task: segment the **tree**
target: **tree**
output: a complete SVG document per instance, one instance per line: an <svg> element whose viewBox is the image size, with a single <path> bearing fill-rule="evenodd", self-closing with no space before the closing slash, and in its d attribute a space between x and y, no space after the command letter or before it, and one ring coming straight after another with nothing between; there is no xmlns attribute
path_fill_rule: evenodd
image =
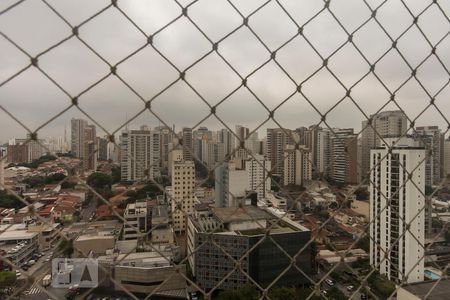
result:
<svg viewBox="0 0 450 300"><path fill-rule="evenodd" d="M112 184L112 180L111 176L108 175L103 173L97 172L93 172L87 179L87 184L97 190L97 189L101 189L110 188Z"/></svg>
<svg viewBox="0 0 450 300"><path fill-rule="evenodd" d="M66 257L71 257L74 251L73 240L64 238L62 238L59 243L57 248L59 252L65 256Z"/></svg>
<svg viewBox="0 0 450 300"><path fill-rule="evenodd" d="M121 180L121 170L120 166L116 166L112 167L111 171L112 183L119 183Z"/></svg>
<svg viewBox="0 0 450 300"><path fill-rule="evenodd" d="M260 294L256 288L256 287L250 284L246 284L236 290L227 290L220 293L216 299L221 300L256 300L260 298Z"/></svg>
<svg viewBox="0 0 450 300"><path fill-rule="evenodd" d="M347 298L336 286L332 286L328 291L327 297L328 299L341 300L346 300Z"/></svg>
<svg viewBox="0 0 450 300"><path fill-rule="evenodd" d="M357 243L357 247L361 248L362 249L367 252L369 252L370 248L370 239L368 235L364 235Z"/></svg>
<svg viewBox="0 0 450 300"><path fill-rule="evenodd" d="M6 208L10 208L19 209L25 206L25 204L16 197L5 190L0 190L0 207Z"/></svg>
<svg viewBox="0 0 450 300"><path fill-rule="evenodd" d="M269 298L273 300L285 300L290 299L294 300L299 298L297 294L296 293L295 289L291 288L283 287L279 288L272 288L269 292Z"/></svg>
<svg viewBox="0 0 450 300"><path fill-rule="evenodd" d="M4 287L9 286L14 284L16 280L16 274L15 272L3 271L1 272L0 273L0 287Z"/></svg>

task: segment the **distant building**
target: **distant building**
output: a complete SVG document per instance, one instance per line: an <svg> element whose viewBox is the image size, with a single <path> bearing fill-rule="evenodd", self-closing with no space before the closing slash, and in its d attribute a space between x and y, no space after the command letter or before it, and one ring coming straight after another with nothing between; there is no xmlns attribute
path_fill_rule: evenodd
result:
<svg viewBox="0 0 450 300"><path fill-rule="evenodd" d="M160 134L156 131L152 131L145 126L142 126L140 130L126 130L122 131L120 144L121 148L121 176L122 180L131 181L141 181L154 179L160 176L159 170L160 150Z"/></svg>
<svg viewBox="0 0 450 300"><path fill-rule="evenodd" d="M248 185L247 190L257 192L259 200L266 197L267 192L271 190L271 178L268 173L271 171L271 163L268 159L261 155L255 154L245 161L245 169L247 173L248 177Z"/></svg>
<svg viewBox="0 0 450 300"><path fill-rule="evenodd" d="M86 120L80 119L76 119L72 118L71 121L71 152L75 154L75 156L79 158L83 157L84 153L85 137L85 127L89 125L88 124Z"/></svg>
<svg viewBox="0 0 450 300"><path fill-rule="evenodd" d="M371 150L371 180L369 189L370 193L370 218L371 222L370 229L370 264L378 267L380 274L384 274L391 280L398 282L405 281L409 283L423 281L424 273L425 217L424 207L425 203L424 195L425 189L425 152L423 148L413 147L414 141L410 139L405 139L394 145L395 138L386 140L391 149L391 154L388 147L384 146Z"/></svg>
<svg viewBox="0 0 450 300"><path fill-rule="evenodd" d="M384 111L370 116L371 125L367 119L362 122L361 142L361 173L362 179L369 177L370 165L370 151L371 149L381 145L381 138L392 137L400 137L406 134L408 129L407 126L407 117L400 109L395 111Z"/></svg>
<svg viewBox="0 0 450 300"><path fill-rule="evenodd" d="M193 142L193 136L192 129L185 126L182 130L182 140L183 152L183 156L186 161L193 161L194 156L193 155L194 151Z"/></svg>
<svg viewBox="0 0 450 300"><path fill-rule="evenodd" d="M331 152L330 150L331 158L331 171L330 176L336 183L347 184L355 184L358 182L357 149L357 135L355 135L352 128L347 129L333 129L334 133L330 138Z"/></svg>
<svg viewBox="0 0 450 300"><path fill-rule="evenodd" d="M267 131L267 150L266 157L271 161L271 165L273 169L273 175L278 175L281 179L284 175L284 158L283 154L287 144L292 145L295 143L289 135L291 131L289 129L275 128L268 128Z"/></svg>
<svg viewBox="0 0 450 300"><path fill-rule="evenodd" d="M444 176L446 176L450 175L450 138L446 140L445 139L444 148L444 167L445 165L444 172Z"/></svg>
<svg viewBox="0 0 450 300"><path fill-rule="evenodd" d="M123 239L126 240L141 239L145 238L149 229L149 214L146 201L137 201L134 203L129 203L126 208L124 214L124 220Z"/></svg>
<svg viewBox="0 0 450 300"><path fill-rule="evenodd" d="M426 185L438 185L441 181L444 176L444 141L445 143L444 135L438 126L423 126L419 127L416 127L416 133L415 137L420 146L424 147L427 151L426 168ZM433 151L431 155L429 151Z"/></svg>
<svg viewBox="0 0 450 300"><path fill-rule="evenodd" d="M216 168L215 173L215 195L216 193L215 202L217 207L237 207L237 198L242 198L246 196L246 193L249 189L249 177L248 170L242 169L237 169L233 162L226 162Z"/></svg>
<svg viewBox="0 0 450 300"><path fill-rule="evenodd" d="M253 206L246 206L239 208L209 208L200 204L188 220L188 260L197 284L207 290L218 287L220 289L233 289L238 288L249 281L248 277L238 270L235 270L235 260L239 259L255 246L246 259L242 260L240 266L253 280L264 288L276 281L276 285L285 286L307 284L308 280L293 266L289 268L291 261L275 244L265 237L266 229L272 225L270 236L289 255L294 256L304 247L311 237L310 231L301 225L285 218L274 224L278 217L260 208ZM296 266L306 274L310 276L312 260L310 247L306 247L296 258ZM277 277L288 268L281 278Z"/></svg>
<svg viewBox="0 0 450 300"><path fill-rule="evenodd" d="M312 157L311 153L308 149L303 147L296 150L294 146L288 146L284 153L284 170L283 183L285 186L290 185L294 185L303 186L305 182L312 180Z"/></svg>
<svg viewBox="0 0 450 300"><path fill-rule="evenodd" d="M195 193L195 166L193 161L174 161L173 163L171 195L170 196L171 207L172 211L173 225L175 231L185 231L186 225L186 214L189 214L193 212L193 208L196 202Z"/></svg>

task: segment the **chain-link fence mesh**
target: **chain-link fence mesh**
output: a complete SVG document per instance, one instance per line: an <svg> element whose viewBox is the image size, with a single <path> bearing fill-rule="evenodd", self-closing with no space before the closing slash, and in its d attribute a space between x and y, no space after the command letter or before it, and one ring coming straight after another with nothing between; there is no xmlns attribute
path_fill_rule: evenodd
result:
<svg viewBox="0 0 450 300"><path fill-rule="evenodd" d="M55 179L56 186L83 188L88 196L87 207L58 209L58 205L49 204L42 210L31 195L3 182L2 187L22 209L12 218L2 218L2 249L32 245L43 249L42 236L53 252L38 260L39 268L29 268L9 249L0 253L3 269L20 272L13 285L4 284L2 298L47 299L120 297L134 299L186 298L259 299L354 299L406 297L405 290L425 299L434 293L448 294L448 223L437 209L450 193L444 169L446 135L450 127L448 119L449 77L449 3L445 1L305 1L254 1L246 6L238 1L159 1L158 6L172 6L174 13L164 15L157 6L139 13L129 8L137 4L124 1L96 2L80 21L55 1L23 0L2 4L0 15L2 45L13 49L16 56L29 59L22 67L7 69L1 79L0 92L17 82L23 90L35 87L23 85L21 78L32 72L52 84L48 92L33 91L59 98L53 107L37 107L47 113L38 126L27 125L34 112L25 119L22 114L34 100L16 99L17 108L2 99L0 106L6 120L3 131L18 125L28 137L21 145L41 148L57 157L56 162L66 176ZM136 168L146 169L139 182L118 185L112 195L110 185L84 171L100 154L99 144L76 158L60 156L41 139L43 130L72 113L90 121L107 139L108 145L119 152L122 177ZM51 270L51 257L98 257L99 281L97 288L52 289L42 280ZM53 36L50 44L36 46L9 29L13 18L36 14L43 12L65 30ZM140 132L130 130L136 122L159 124L159 156L146 165L129 148ZM267 192L268 181L277 194L270 205L247 189L244 196L233 194L244 179L231 180L234 164L250 164L262 174L250 190ZM109 79L130 95L125 99L126 121L108 125L103 116L117 109L104 85ZM281 111L295 103L318 121L309 128L289 130ZM221 108L228 106L237 114L243 102L253 103L244 115L260 114L260 121L251 129L236 128ZM83 60L84 74L67 79L65 63L81 49L103 65L95 69ZM223 131L230 144L221 156L210 158L201 154L218 152L203 126L212 122ZM132 75L127 63L139 56L151 57L155 63L141 67L154 69L150 79ZM23 243L13 235L26 216L30 221L28 228L42 223L38 239ZM387 109L396 110L403 122L389 125L402 130L389 137L392 128L382 128L380 118ZM360 132L339 129L334 114L365 121ZM300 187L292 187L287 169L293 160L306 173ZM217 189L224 186L223 172L230 176L224 196L230 208L212 208L219 203ZM206 88L200 84L218 73L225 74L229 90L222 89L223 81ZM38 199L58 199L58 204L71 197L50 187ZM203 7L217 6L225 18L218 20L201 14ZM377 95L376 111L368 109L360 89ZM111 44L106 35L130 35L129 45ZM267 129L265 148L251 144L256 132ZM159 227L157 209L163 205L168 211L168 224ZM113 16L125 27L104 28L105 18ZM419 113L409 113L411 103L405 97L419 98ZM425 122L445 124L441 130L417 128ZM302 65L282 60L288 48ZM191 121L181 133L171 124L180 123L176 118ZM318 100L322 90L330 90L325 109ZM423 281L422 290L409 288L417 276ZM94 89L104 90L104 100L89 96ZM274 95L259 87L272 85L281 92ZM369 134L373 151L368 153L364 143ZM215 187L215 197L198 195ZM357 212L357 204L367 206L366 215ZM142 18L155 19L151 26L143 26ZM62 74L47 66L61 63ZM416 148L401 148L407 138ZM139 222L140 206L148 224ZM286 203L282 209L274 208L277 199ZM63 47L66 52L61 57L51 55ZM419 256L406 250L405 243L418 251ZM197 33L183 38L186 27ZM172 105L168 111L160 108L163 101ZM324 196L334 200L321 207ZM149 199L143 204L125 199ZM12 154L0 158L5 166ZM65 217L62 227L53 222ZM425 233L426 222L434 234ZM216 199L214 204L197 198ZM169 174L157 176L164 167ZM282 76L284 84L273 83ZM174 51L173 43L184 48ZM148 137L146 148L155 140ZM33 35L33 28L26 28L27 33ZM154 240L162 235L166 242ZM72 82L84 82L83 88ZM167 142L162 143L163 129ZM366 161L359 158L370 153ZM184 160L176 161L181 152Z"/></svg>

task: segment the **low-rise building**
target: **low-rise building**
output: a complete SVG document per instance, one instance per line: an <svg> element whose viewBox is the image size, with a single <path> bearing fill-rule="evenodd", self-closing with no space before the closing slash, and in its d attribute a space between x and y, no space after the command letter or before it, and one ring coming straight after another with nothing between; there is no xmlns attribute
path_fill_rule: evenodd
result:
<svg viewBox="0 0 450 300"><path fill-rule="evenodd" d="M306 247L296 258L296 267L291 264L291 259L284 254L278 246L291 256L295 255L304 247L311 237L310 231L301 225L286 218L281 219L265 210L254 206L213 208L203 205L195 207L194 213L188 217L188 231L187 238L189 262L197 284L204 289L211 289L219 285L219 289L230 289L239 287L248 282L248 278L243 272L247 273L252 279L262 286L267 286L275 280L277 285L295 285L302 284L308 281L296 268L300 268L305 274L310 274L312 261L310 248ZM241 271L236 269L235 260L241 259L240 264ZM270 239L266 237L266 231L270 227ZM288 269L279 279L278 276L286 269ZM244 257L252 247L256 248ZM275 241L278 245L271 241Z"/></svg>
<svg viewBox="0 0 450 300"><path fill-rule="evenodd" d="M124 223L123 240L129 240L141 238L146 237L149 227L149 222L147 206L147 201L136 201L138 202L128 204L124 213L124 217L125 221Z"/></svg>
<svg viewBox="0 0 450 300"><path fill-rule="evenodd" d="M125 254L114 254L107 256L102 256L98 258L100 264L107 269L114 270L109 274L114 274L114 282L110 280L109 275L104 273L106 285L110 285L117 291L121 291L125 288L128 292L139 294L143 294L147 295L153 292L157 295L160 294L171 294L172 296L179 295L180 298L186 297L186 290L187 286L186 281L182 274L186 273L185 265L174 265L173 260L172 253L165 251L142 252Z"/></svg>
<svg viewBox="0 0 450 300"><path fill-rule="evenodd" d="M6 258L11 261L14 265L19 266L23 265L32 259L32 255L38 251L38 232L30 232L26 230L26 224L15 224L13 225L0 225L0 249L6 252Z"/></svg>

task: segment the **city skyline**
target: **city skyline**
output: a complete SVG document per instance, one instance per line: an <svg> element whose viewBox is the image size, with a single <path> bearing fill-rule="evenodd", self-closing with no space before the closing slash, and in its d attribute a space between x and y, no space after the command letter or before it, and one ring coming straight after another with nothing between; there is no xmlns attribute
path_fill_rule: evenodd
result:
<svg viewBox="0 0 450 300"><path fill-rule="evenodd" d="M346 91L327 69L323 68L302 85L302 95L296 91L299 83L322 66L320 55L325 58L346 41L346 34L325 11L320 18L305 26L304 34L317 49L319 54L315 53L302 36L298 36L277 52L275 57L279 66L272 60L248 78L248 87L271 111L292 94L296 94L276 110L274 117L283 127L295 128L304 124L318 124L321 118L303 96L307 96L320 112L324 113L346 95ZM245 86L230 94L242 84L241 80L214 51L185 73L185 78L211 106L227 96L232 95L216 108L216 114L228 124L241 124L244 119L252 130L270 115ZM373 114L391 98L390 91L409 117L414 118L429 104L430 98L414 78L402 85L412 72L394 48L376 64L374 71L386 87L371 73L353 88L350 95L367 114ZM32 131L69 106L72 100L36 69L30 69L3 85L0 94L2 107L22 121ZM109 67L73 36L67 42L39 57L39 66L73 97L109 72ZM56 38L70 35L71 29L37 1L28 1L1 17L0 29L33 56L53 44ZM115 130L145 107L144 103L114 75L110 76L77 99L80 107L110 132ZM144 44L146 39L120 15L110 9L100 16L102 25L95 27L97 21L89 22L79 35L113 65ZM168 64L152 47L148 46L117 67L117 72L144 100L150 100L172 81L179 78L179 72ZM152 100L152 110L168 125L192 127L209 114L210 109L182 79ZM209 42L189 23L181 19L173 23L173 28L155 36L154 46L170 59L179 70L183 70L191 63L209 51ZM243 78L270 58L270 54L244 26L219 44L218 50L237 70ZM295 26L275 4L269 4L248 20L271 50L275 49L295 34ZM241 17L226 2L213 5L193 5L188 8L193 17L215 42L241 24ZM155 3L119 4L149 35L182 10L174 4L159 1ZM327 67L349 88L370 70L370 66L361 56L352 44L347 44L330 58ZM392 45L386 34L372 21L355 33L354 43L372 64ZM397 47L414 69L431 52L431 47L415 29L400 37ZM377 10L377 16L393 39L397 38L412 18L400 3L391 2ZM417 69L416 75L432 98L446 82L446 72L433 55ZM359 128L363 115L347 97L327 117L330 127ZM77 7L66 1L50 1L55 8L63 13L72 25L76 25L100 8L108 1L85 2L83 6ZM371 14L367 7L353 3L330 4L336 15L345 20L344 27L351 32ZM5 39L0 39L6 61L0 66L1 83L30 60ZM431 44L436 44L446 33L444 21L437 11L429 10L418 19ZM323 8L323 4L312 1L300 1L296 3L282 2L292 11L297 22L303 22ZM60 136L63 126L72 118L88 118L73 107L40 130L42 136ZM0 109L0 128L9 128L0 132L0 141L5 141L14 136L25 136L25 130ZM450 125L433 106L416 121L418 125L437 125L445 130ZM447 85L435 98L435 105L443 112L450 110L450 90ZM159 124L158 120L147 111L135 120L136 124ZM450 50L448 43L440 43L436 51L443 63L448 61ZM248 1L235 4L248 14L260 1ZM418 12L426 5L426 1L414 0L407 3L412 12ZM220 122L213 117L201 124L212 129L221 127ZM24 17L40 34L30 35L25 24L20 23ZM295 79L295 85L282 70L280 65ZM392 102L384 110L399 109ZM379 1L368 1L373 10ZM279 127L271 120L266 127ZM233 50L239 45L243 53ZM152 19L144 18L151 11ZM115 28L114 35L109 28Z"/></svg>

